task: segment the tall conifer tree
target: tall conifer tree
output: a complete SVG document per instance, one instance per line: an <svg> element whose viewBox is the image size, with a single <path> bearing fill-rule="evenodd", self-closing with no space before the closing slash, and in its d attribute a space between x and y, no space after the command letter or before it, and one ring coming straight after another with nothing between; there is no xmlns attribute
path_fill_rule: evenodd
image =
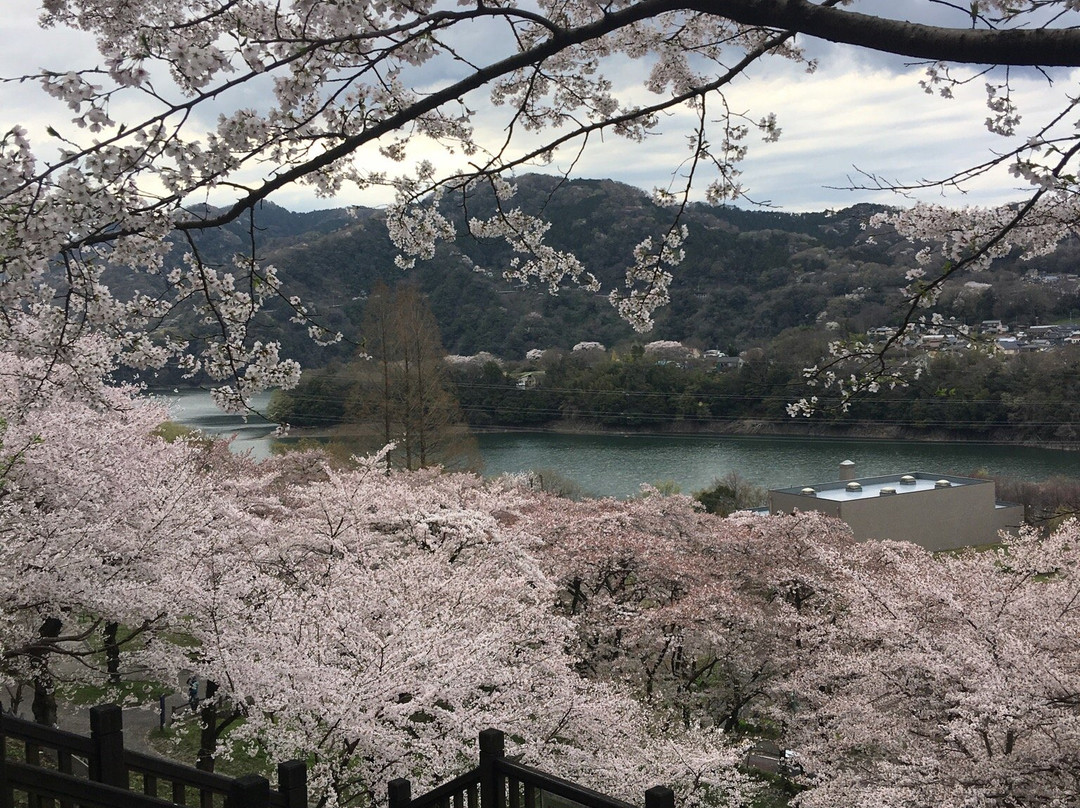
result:
<svg viewBox="0 0 1080 808"><path fill-rule="evenodd" d="M396 446L387 456L387 465L413 470L438 465L472 465L476 456L475 443L468 431L444 363L446 354L437 325L426 299L414 285L407 284L391 289L381 282L370 294L363 321L366 357L356 364L356 390L352 410L363 435L380 446L392 443Z"/></svg>

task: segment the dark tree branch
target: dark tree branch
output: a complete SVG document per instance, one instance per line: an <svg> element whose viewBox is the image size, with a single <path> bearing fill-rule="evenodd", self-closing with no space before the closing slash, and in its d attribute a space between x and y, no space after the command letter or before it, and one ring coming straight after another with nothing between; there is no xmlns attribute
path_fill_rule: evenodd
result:
<svg viewBox="0 0 1080 808"><path fill-rule="evenodd" d="M515 71L535 65L570 48L596 40L640 22L669 12L690 11L729 19L741 24L778 29L833 41L914 58L964 63L1039 66L1080 66L1080 28L975 30L940 27L887 19L836 8L831 4L815 5L804 0L647 0L577 27L560 29L547 22L550 36L536 46L476 70L472 74L422 98L391 115L343 139L312 158L288 168L247 193L230 208L214 217L177 223L179 230L198 230L220 226L235 220L253 205L278 190L350 156L361 147L402 128L436 109ZM106 243L130 232L104 230L78 242L83 245Z"/></svg>
<svg viewBox="0 0 1080 808"><path fill-rule="evenodd" d="M727 18L740 23L792 30L821 39L914 58L957 63L1045 67L1080 66L1080 28L982 29L948 28L883 18L834 7L819 6L804 0L697 0L685 4L684 8Z"/></svg>

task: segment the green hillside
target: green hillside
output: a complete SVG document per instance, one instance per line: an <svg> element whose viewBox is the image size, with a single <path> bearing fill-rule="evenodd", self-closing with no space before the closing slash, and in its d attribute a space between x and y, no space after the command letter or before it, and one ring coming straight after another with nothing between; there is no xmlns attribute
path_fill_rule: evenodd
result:
<svg viewBox="0 0 1080 808"><path fill-rule="evenodd" d="M347 343L326 350L312 344L301 327L290 324L284 306L272 307L261 324L266 336L283 339L289 353L311 367L350 356L362 338L357 327L368 291L380 280L392 284L408 277L428 296L449 353L470 354L483 351L518 359L531 348L568 347L587 339L613 346L630 342L636 335L617 317L605 294L620 283L635 245L648 235L661 235L675 214L637 189L609 180L562 181L534 174L521 178L513 204L552 222L548 240L555 248L572 249L605 286L602 295L569 288L552 297L543 289L523 289L500 278L512 255L505 245L467 237L440 247L434 258L406 274L393 265L394 253L380 211L359 209L293 213L271 204L261 205L253 218L198 237L203 259L223 264L255 239L261 260L277 266L290 294L300 295L329 327L345 332ZM658 313L650 339L674 339L701 348L717 348L731 354L768 341L788 328L832 322L840 332L857 332L896 321L905 272L914 265L915 247L890 233L865 231L864 223L878 208L862 205L835 212L799 214L694 205L682 214L689 231L685 261L676 273L670 306ZM969 277L954 279L941 298L941 311L972 323L991 318L1045 322L1080 310L1077 296L1021 281L1031 265L1006 259L992 272L974 278L990 287L964 291ZM1044 272L1072 272L1078 247L1071 243L1037 265ZM481 194L467 200L469 216L489 216L494 200ZM447 201L447 214L461 219L464 214Z"/></svg>

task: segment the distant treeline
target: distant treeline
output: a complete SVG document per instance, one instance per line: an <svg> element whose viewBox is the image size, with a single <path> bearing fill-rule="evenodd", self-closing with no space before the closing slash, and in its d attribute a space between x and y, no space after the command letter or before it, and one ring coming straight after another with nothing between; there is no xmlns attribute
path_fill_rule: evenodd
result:
<svg viewBox="0 0 1080 808"><path fill-rule="evenodd" d="M925 370L913 384L859 399L846 414L823 396L824 411L813 419L789 418L786 405L810 393L803 380L801 369L823 354L823 337L809 332L787 334L767 348L750 351L741 367L722 371L709 362L664 363L638 353L620 357L567 354L546 361L512 366L495 363L456 365L451 375L465 419L474 428L545 428L568 423L613 430L702 431L738 431L752 421L754 430L786 433L857 430L859 435L949 437L1003 441L1066 443L1080 441L1080 349L1073 347L1012 357L993 356L977 351L938 354L925 358ZM329 426L348 421L351 383L347 367L306 374L299 387L276 398L272 415L296 426Z"/></svg>

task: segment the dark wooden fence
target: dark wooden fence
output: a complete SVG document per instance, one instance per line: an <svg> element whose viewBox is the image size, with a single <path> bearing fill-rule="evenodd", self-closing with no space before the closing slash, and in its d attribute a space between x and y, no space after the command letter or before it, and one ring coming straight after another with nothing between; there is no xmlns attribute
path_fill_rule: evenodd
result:
<svg viewBox="0 0 1080 808"><path fill-rule="evenodd" d="M291 761L278 765L278 789L272 790L267 779L257 775L229 778L124 748L121 708L115 705L102 705L90 709L91 737L42 726L7 714L0 714L0 808L171 808L178 805L194 808L307 808L307 769L302 761Z"/></svg>
<svg viewBox="0 0 1080 808"><path fill-rule="evenodd" d="M47 727L0 713L0 808L173 808L180 805L195 808L307 808L307 774L304 762L291 761L278 765L278 789L272 790L266 778L254 774L232 779L124 748L121 708L113 704L90 708L91 737ZM389 808L639 808L630 804L506 758L503 732L491 729L479 733L479 766L414 799L409 780L398 778L388 784ZM674 808L673 791L660 785L644 792L644 808Z"/></svg>
<svg viewBox="0 0 1080 808"><path fill-rule="evenodd" d="M579 808L638 808L633 805L536 769L522 765L505 757L504 733L490 728L479 734L479 766L441 785L424 795L412 798L410 781L400 778L388 783L389 808ZM670 787L658 786L646 791L644 795L645 808L674 808L674 796Z"/></svg>

